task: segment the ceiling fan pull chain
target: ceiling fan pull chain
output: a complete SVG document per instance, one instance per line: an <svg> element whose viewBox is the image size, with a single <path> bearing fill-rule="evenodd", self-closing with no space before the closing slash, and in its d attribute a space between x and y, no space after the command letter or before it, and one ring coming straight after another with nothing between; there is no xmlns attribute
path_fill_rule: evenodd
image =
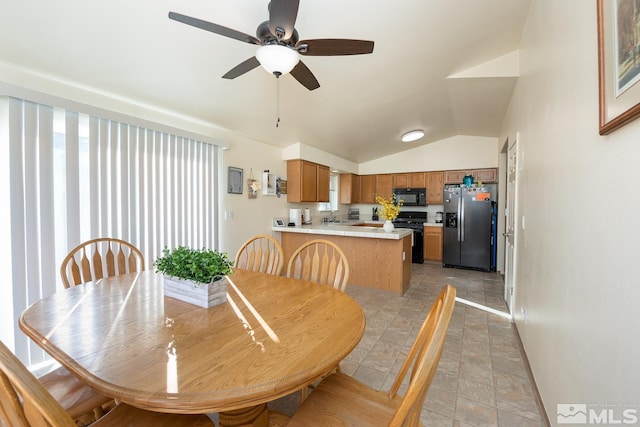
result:
<svg viewBox="0 0 640 427"><path fill-rule="evenodd" d="M274 73L276 76L277 87L276 88L276 113L277 117L276 124L276 128L280 127L279 126L280 118L280 95L280 86L279 73Z"/></svg>

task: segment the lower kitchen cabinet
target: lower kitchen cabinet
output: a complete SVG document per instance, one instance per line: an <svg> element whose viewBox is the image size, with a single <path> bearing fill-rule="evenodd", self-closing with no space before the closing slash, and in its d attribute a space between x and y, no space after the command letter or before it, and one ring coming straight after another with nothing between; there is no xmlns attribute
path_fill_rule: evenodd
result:
<svg viewBox="0 0 640 427"><path fill-rule="evenodd" d="M443 235L443 231L442 227L438 226L424 226L424 259L432 261L442 261L442 251Z"/></svg>

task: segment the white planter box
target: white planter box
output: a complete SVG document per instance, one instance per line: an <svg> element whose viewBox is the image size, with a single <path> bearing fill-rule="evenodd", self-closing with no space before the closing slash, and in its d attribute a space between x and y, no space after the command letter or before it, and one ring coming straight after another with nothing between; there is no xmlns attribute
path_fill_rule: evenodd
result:
<svg viewBox="0 0 640 427"><path fill-rule="evenodd" d="M209 308L227 301L227 282L226 277L210 284L204 284L169 276L164 275L164 292L165 296L174 298L205 308Z"/></svg>

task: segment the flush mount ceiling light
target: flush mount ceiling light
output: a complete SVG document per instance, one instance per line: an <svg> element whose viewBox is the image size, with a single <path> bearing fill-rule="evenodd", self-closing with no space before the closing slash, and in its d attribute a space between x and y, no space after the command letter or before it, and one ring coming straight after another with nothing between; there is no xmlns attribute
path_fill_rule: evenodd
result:
<svg viewBox="0 0 640 427"><path fill-rule="evenodd" d="M299 53L295 50L281 45L273 44L259 47L256 51L255 55L258 60L264 69L270 73L274 74L278 77L289 73L296 65L299 61Z"/></svg>
<svg viewBox="0 0 640 427"><path fill-rule="evenodd" d="M423 137L424 135L424 131L420 129L416 130L413 130L403 134L401 138L402 142L411 142L419 139Z"/></svg>

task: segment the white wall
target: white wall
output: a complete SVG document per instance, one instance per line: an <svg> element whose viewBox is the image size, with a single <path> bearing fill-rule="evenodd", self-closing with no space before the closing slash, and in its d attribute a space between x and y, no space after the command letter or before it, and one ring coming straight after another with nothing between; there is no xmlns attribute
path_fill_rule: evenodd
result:
<svg viewBox="0 0 640 427"><path fill-rule="evenodd" d="M640 195L635 191L640 155L640 121L634 122L608 136L598 136L598 103L596 5L594 1L574 0L534 0L520 48L521 71L500 141L519 133L519 213L525 220L525 229L519 228L517 280L515 303L516 322L551 423L556 424L556 405L560 403L615 404L634 404L640 412L640 258ZM521 313L527 309L527 320Z"/></svg>
<svg viewBox="0 0 640 427"><path fill-rule="evenodd" d="M282 149L250 140L237 140L230 142L229 149L223 151L224 176L223 178L224 188L221 201L220 226L220 251L227 251L232 259L241 245L250 237L256 234L271 234L272 218L277 217L288 218L288 207L285 194L281 197L262 195L260 190L256 199L248 199L246 180L249 178L251 168L255 179L262 181L262 172L267 169L277 176L286 177L286 162L282 158ZM238 167L244 170L243 194L230 194L226 192L227 185L227 170L228 166ZM225 220L224 210L233 212L233 218Z"/></svg>
<svg viewBox="0 0 640 427"><path fill-rule="evenodd" d="M395 154L359 164L359 174L368 174L443 170L493 168L498 166L498 138L459 135L437 141Z"/></svg>

